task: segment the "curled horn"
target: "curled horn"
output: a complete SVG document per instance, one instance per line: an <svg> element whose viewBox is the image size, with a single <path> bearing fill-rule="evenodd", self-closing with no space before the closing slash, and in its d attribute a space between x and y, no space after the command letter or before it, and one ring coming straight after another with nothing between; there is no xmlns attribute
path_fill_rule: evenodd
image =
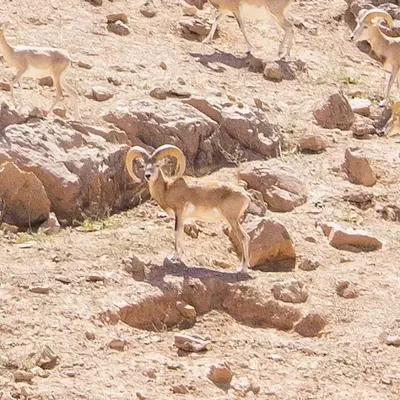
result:
<svg viewBox="0 0 400 400"><path fill-rule="evenodd" d="M133 163L136 159L140 158L144 160L148 160L150 157L149 153L142 147L138 146L133 146L128 152L126 156L125 163L127 169L129 174L133 180L137 183L141 182L141 180L139 179L134 171L133 167Z"/></svg>
<svg viewBox="0 0 400 400"><path fill-rule="evenodd" d="M153 158L157 160L159 160L167 156L170 156L176 158L177 162L178 171L175 176L177 177L181 177L184 173L186 168L186 162L185 157L182 151L177 147L173 145L169 145L167 144L159 147L153 152L152 157Z"/></svg>
<svg viewBox="0 0 400 400"><path fill-rule="evenodd" d="M393 20L390 14L380 9L373 9L366 12L366 13L362 15L363 18L361 22L366 24L369 25L371 24L373 19L376 18L380 18L384 19L387 23L389 27L393 27Z"/></svg>

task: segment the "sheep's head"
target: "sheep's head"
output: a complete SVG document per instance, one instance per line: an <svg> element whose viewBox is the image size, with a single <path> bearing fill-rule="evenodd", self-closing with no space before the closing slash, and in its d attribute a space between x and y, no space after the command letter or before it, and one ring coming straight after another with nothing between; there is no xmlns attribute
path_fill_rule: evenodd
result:
<svg viewBox="0 0 400 400"><path fill-rule="evenodd" d="M208 0L184 0L185 2L191 6L195 6L197 9L202 10L204 6L205 2L206 4Z"/></svg>
<svg viewBox="0 0 400 400"><path fill-rule="evenodd" d="M132 147L128 152L126 158L125 163L129 174L135 182L139 183L140 181L133 168L133 162L137 159L143 159L145 166L144 178L148 181L155 181L159 177L160 169L160 161L166 157L169 156L176 158L178 171L175 175L176 178L181 177L184 173L186 166L185 157L183 153L178 147L171 145L162 145L155 150L152 154L149 154L143 147L137 146Z"/></svg>
<svg viewBox="0 0 400 400"><path fill-rule="evenodd" d="M359 14L357 20L357 24L354 30L351 34L351 41L357 42L370 39L370 27L381 21L382 19L386 21L389 27L392 27L393 23L393 20L390 14L380 9L375 8L370 10L362 10Z"/></svg>

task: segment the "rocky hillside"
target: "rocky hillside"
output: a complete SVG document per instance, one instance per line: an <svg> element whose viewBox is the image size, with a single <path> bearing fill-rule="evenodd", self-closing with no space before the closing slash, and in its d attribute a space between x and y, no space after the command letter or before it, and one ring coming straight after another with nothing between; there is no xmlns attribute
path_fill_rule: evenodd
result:
<svg viewBox="0 0 400 400"><path fill-rule="evenodd" d="M295 0L290 15L295 27L295 44L290 58L277 60L278 46L283 34L274 21L245 19L255 52L247 56L245 42L234 18L223 18L212 46L201 43L211 27L212 7L199 12L177 0L72 0L68 2L19 0L0 4L0 21L10 21L5 34L11 45L52 46L68 49L74 62L65 78L78 90L81 120L73 120L72 100L67 96L52 116L45 113L56 94L49 79L23 79L23 109L12 108L9 82L13 72L3 63L0 83L0 399L222 399L255 398L283 400L304 399L398 399L400 394L399 365L400 326L395 306L399 300L399 168L398 138L381 134L392 108L380 108L388 78L367 43L353 44L349 38L358 11L378 6L400 19L400 6L394 1ZM238 243L225 224L196 223L185 226L183 263L168 260L173 250L173 222L149 197L146 184L135 184L124 169L125 154L133 144L151 150L165 143L177 145L186 154L188 179L237 184L238 177L252 199L243 224L250 237L251 271L246 275L234 273L238 262ZM392 100L397 100L398 90L393 87Z"/></svg>

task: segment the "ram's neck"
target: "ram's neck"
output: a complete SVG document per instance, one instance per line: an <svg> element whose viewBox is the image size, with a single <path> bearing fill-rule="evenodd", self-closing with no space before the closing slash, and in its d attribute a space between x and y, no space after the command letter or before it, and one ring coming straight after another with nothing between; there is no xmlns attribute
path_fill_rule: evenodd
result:
<svg viewBox="0 0 400 400"><path fill-rule="evenodd" d="M0 33L0 49L5 61L8 63L6 64L12 65L13 63L14 49L7 41L5 37L4 32Z"/></svg>
<svg viewBox="0 0 400 400"><path fill-rule="evenodd" d="M167 187L167 183L164 176L162 171L160 169L160 171L156 180L154 181L150 181L149 184L149 188L151 196L159 205L162 209L168 213L170 209L169 205L167 203L165 198L165 194Z"/></svg>
<svg viewBox="0 0 400 400"><path fill-rule="evenodd" d="M378 57L381 57L386 58L385 55L386 57L387 50L391 42L391 38L385 35L380 29L378 25L372 25L370 29L371 29L371 33L369 41L372 49Z"/></svg>

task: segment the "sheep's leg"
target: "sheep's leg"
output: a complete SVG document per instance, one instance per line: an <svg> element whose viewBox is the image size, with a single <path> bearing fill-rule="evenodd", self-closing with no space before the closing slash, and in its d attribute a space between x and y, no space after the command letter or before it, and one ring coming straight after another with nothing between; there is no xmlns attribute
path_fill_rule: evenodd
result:
<svg viewBox="0 0 400 400"><path fill-rule="evenodd" d="M285 32L284 36L280 44L278 54L279 58L283 58L290 55L291 50L293 45L294 35L293 26L285 16L281 8L275 10L271 7L269 10L274 17ZM287 43L286 52L284 49L285 43Z"/></svg>
<svg viewBox="0 0 400 400"><path fill-rule="evenodd" d="M76 90L63 79L62 85L68 93L73 99L74 115L75 119L78 120L80 119L80 115L78 103L78 94Z"/></svg>
<svg viewBox="0 0 400 400"><path fill-rule="evenodd" d="M227 219L232 228L232 232L236 235L236 237L239 241L241 248L241 264L238 269L238 272L247 272L247 270L250 266L249 247L250 237L244 229L240 224L238 219Z"/></svg>
<svg viewBox="0 0 400 400"><path fill-rule="evenodd" d="M204 39L202 43L207 44L211 44L211 43L213 39L219 22L222 17L222 13L218 12L215 19L213 23L210 31L206 38Z"/></svg>
<svg viewBox="0 0 400 400"><path fill-rule="evenodd" d="M14 94L14 84L18 82L19 88L19 104L18 109L20 110L22 107L22 89L21 80L27 69L26 68L19 71L10 83L10 88L12 103L15 108L17 108L17 107Z"/></svg>
<svg viewBox="0 0 400 400"><path fill-rule="evenodd" d="M392 66L392 70L390 78L388 84L386 92L385 99L378 105L381 107L383 107L387 105L389 101L390 98L389 97L391 89L396 79L397 75L399 71L399 66Z"/></svg>
<svg viewBox="0 0 400 400"><path fill-rule="evenodd" d="M252 46L249 40L243 19L240 12L240 9L233 11L233 13L238 24L240 28L246 42L247 46L247 54L251 54L252 50Z"/></svg>
<svg viewBox="0 0 400 400"><path fill-rule="evenodd" d="M54 83L56 90L56 97L49 110L48 109L48 114L49 116L52 112L56 104L58 104L61 99L63 96L63 92L60 80L61 79L61 75L59 74L53 73L53 77Z"/></svg>
<svg viewBox="0 0 400 400"><path fill-rule="evenodd" d="M181 260L182 252L182 245L184 234L184 219L182 213L176 212L175 215L175 249L174 253L172 257L173 260Z"/></svg>

